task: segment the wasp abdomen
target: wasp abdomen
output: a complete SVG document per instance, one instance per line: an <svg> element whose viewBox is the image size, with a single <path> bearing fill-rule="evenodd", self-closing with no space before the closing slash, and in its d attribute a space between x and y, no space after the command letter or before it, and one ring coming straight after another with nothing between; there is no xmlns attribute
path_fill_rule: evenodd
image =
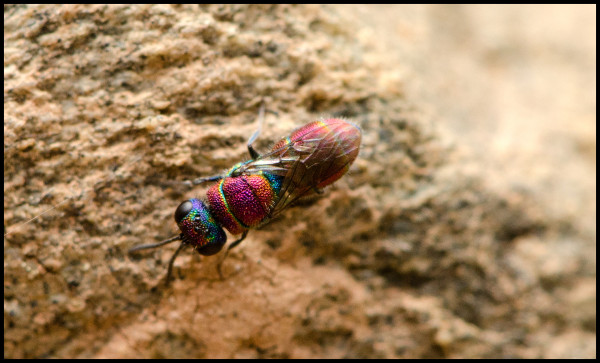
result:
<svg viewBox="0 0 600 363"><path fill-rule="evenodd" d="M343 176L349 169L351 165L358 155L361 141L361 132L358 126L350 122L339 119L327 119L320 121L314 121L296 130L289 136L279 141L272 149L280 158L298 158L299 162L294 165L295 169L288 170L288 177L298 185L309 185L314 188L322 188L331 184Z"/></svg>

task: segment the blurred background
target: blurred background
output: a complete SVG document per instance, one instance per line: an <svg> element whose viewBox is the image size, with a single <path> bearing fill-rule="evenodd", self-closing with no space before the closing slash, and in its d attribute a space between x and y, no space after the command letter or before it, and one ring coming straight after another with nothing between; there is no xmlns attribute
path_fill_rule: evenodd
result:
<svg viewBox="0 0 600 363"><path fill-rule="evenodd" d="M596 11L593 5L354 5L350 6L206 5L12 5L4 8L4 357L15 358L596 358ZM224 279L217 277L216 258L202 258L188 248L175 262L176 281L168 288L161 283L175 245L130 258L126 251L135 245L160 241L178 233L172 214L183 199L205 196L207 185L190 188L176 182L220 173L247 158L246 141L256 127L256 115L263 100L271 111L256 147L261 152L295 128L320 117L346 117L363 128L361 153L348 174L318 198L300 203L260 230L254 231L223 263Z"/></svg>

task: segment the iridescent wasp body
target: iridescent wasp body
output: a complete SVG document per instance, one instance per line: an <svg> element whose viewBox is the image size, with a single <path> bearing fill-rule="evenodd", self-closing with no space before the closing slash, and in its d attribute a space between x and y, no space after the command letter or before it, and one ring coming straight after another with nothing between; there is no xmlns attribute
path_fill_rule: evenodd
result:
<svg viewBox="0 0 600 363"><path fill-rule="evenodd" d="M181 244L170 260L166 281L169 282L173 263L178 253L184 246L189 245L202 255L213 255L221 251L227 240L223 227L233 234L242 234L240 238L229 245L227 252L242 242L250 229L264 225L301 197L316 193L322 193L321 189L333 183L344 175L358 155L361 139L361 131L355 124L339 119L333 118L312 122L297 129L274 145L270 151L261 155L253 148L252 144L260 132L260 127L248 141L248 149L252 159L237 164L224 175L194 180L191 184L198 184L208 181L220 181L208 190L206 200L190 199L180 204L174 214L175 220L181 232L179 235L159 243L134 247L129 252L157 247L179 240ZM264 115L261 108L260 119Z"/></svg>

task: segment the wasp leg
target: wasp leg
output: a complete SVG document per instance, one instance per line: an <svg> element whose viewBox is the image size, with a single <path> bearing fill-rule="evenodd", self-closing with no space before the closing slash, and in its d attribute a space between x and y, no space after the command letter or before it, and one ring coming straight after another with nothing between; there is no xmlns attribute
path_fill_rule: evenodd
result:
<svg viewBox="0 0 600 363"><path fill-rule="evenodd" d="M247 237L248 231L247 229L242 235L241 238L231 243L228 248L226 252L227 253L232 249L238 245Z"/></svg>
<svg viewBox="0 0 600 363"><path fill-rule="evenodd" d="M165 282L165 286L168 286L170 282L172 274L173 265L176 258L179 253L183 248L185 244L186 243L182 242L171 258L169 262L168 269Z"/></svg>
<svg viewBox="0 0 600 363"><path fill-rule="evenodd" d="M256 141L262 130L262 127L264 123L264 115L265 111L277 115L279 114L275 111L269 110L265 108L265 102L263 101L260 107L258 117L258 127L256 131L252 135L249 139L247 144L248 150L252 160L256 160L260 155L254 148L252 144Z"/></svg>
<svg viewBox="0 0 600 363"><path fill-rule="evenodd" d="M248 150L252 160L256 160L259 156L260 154L254 149L252 145L248 144Z"/></svg>
<svg viewBox="0 0 600 363"><path fill-rule="evenodd" d="M157 243L141 245L134 247L128 250L128 253L131 254L141 250L156 248L178 240L182 241L180 245L169 261L168 271L167 273L165 285L168 286L172 272L172 268L174 261L178 254L185 244L182 239L182 234Z"/></svg>
<svg viewBox="0 0 600 363"><path fill-rule="evenodd" d="M264 121L264 117L265 107L264 102L263 102L260 107L258 117L258 127L257 129L248 140L247 145L248 150L250 155L253 161L259 157L259 153L256 151L252 145L256 139L257 139L261 132Z"/></svg>
<svg viewBox="0 0 600 363"><path fill-rule="evenodd" d="M228 254L230 250L240 244L246 237L248 233L248 230L246 230L239 239L233 242L229 245L227 250L225 252L224 256L219 262L217 266L217 270L219 275L222 280L224 279L222 272L221 267Z"/></svg>

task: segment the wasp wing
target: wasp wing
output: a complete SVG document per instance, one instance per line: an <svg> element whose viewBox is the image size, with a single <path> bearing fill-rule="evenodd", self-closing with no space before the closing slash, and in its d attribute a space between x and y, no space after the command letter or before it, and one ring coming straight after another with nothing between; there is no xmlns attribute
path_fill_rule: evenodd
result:
<svg viewBox="0 0 600 363"><path fill-rule="evenodd" d="M279 214L291 204L300 198L315 192L320 188L330 184L344 174L356 157L360 143L360 130L355 125L341 120L333 119L329 120L313 122L293 132L291 136L282 140L269 152L242 166L238 172L244 174L269 173L284 177L278 195L271 208L265 223Z"/></svg>

